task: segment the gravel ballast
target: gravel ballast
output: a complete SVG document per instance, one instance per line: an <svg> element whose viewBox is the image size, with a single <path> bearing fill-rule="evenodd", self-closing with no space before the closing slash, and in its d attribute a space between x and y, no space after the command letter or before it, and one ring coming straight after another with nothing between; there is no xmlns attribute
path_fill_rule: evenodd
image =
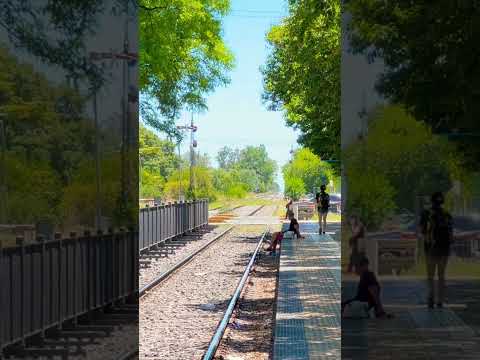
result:
<svg viewBox="0 0 480 360"><path fill-rule="evenodd" d="M140 309L140 359L189 360L201 358L223 314L261 235L266 230L265 226L238 226L220 239L161 284L152 290L141 300Z"/></svg>
<svg viewBox="0 0 480 360"><path fill-rule="evenodd" d="M276 291L278 267L278 257L270 256L263 250L260 254L253 271L239 301L215 356L215 360L270 360L273 353L273 331L275 323L275 313Z"/></svg>
<svg viewBox="0 0 480 360"><path fill-rule="evenodd" d="M210 231L197 238L190 237L188 238L181 238L177 241L172 241L172 243L165 246L158 251L151 251L140 257L140 262L147 265L141 267L139 277L140 288L148 284L161 274L167 271L180 261L191 255L205 245L216 236L232 225L221 225L219 226L209 226Z"/></svg>

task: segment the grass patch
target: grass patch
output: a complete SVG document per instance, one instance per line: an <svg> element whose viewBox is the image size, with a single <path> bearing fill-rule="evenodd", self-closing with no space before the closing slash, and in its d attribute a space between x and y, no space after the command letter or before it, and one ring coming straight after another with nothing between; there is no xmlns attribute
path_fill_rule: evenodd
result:
<svg viewBox="0 0 480 360"><path fill-rule="evenodd" d="M480 278L480 261L469 261L458 258L452 257L449 261L447 268L447 277L460 277L465 276L477 278ZM413 276L426 277L426 268L425 259L421 259L415 266L406 271L401 273L401 275L409 276Z"/></svg>
<svg viewBox="0 0 480 360"><path fill-rule="evenodd" d="M241 206L248 206L277 205L283 205L280 207L284 208L285 204L284 205L285 201L281 200L264 199L256 196L256 194L250 194L246 197L241 199L236 199L220 198L213 202L209 204L209 210L229 211L234 208ZM280 209L283 214L284 215L283 209Z"/></svg>
<svg viewBox="0 0 480 360"><path fill-rule="evenodd" d="M327 222L341 222L342 216L341 218L341 214L330 212L329 212L327 216ZM319 219L318 214L316 211L311 219L313 221L318 221Z"/></svg>

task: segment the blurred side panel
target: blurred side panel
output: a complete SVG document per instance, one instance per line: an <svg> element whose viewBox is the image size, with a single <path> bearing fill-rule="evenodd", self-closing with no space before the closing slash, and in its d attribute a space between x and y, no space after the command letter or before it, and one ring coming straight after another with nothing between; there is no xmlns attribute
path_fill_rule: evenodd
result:
<svg viewBox="0 0 480 360"><path fill-rule="evenodd" d="M480 46L477 40L480 33L480 6L477 1L438 1L434 5L426 1L345 0L343 4L342 103L343 206L345 213L342 229L342 300L345 312L342 321L342 359L480 359L480 291L480 168L480 129L477 121L480 109Z"/></svg>
<svg viewBox="0 0 480 360"><path fill-rule="evenodd" d="M0 357L39 358L61 356L66 359L81 356L90 359L115 359L138 351L138 87L138 22L135 2L126 0L56 1L4 1L0 6L0 289Z"/></svg>

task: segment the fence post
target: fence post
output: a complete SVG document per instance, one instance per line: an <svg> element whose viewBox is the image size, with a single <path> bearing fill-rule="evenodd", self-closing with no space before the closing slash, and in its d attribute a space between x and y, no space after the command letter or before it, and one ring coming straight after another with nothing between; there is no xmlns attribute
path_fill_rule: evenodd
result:
<svg viewBox="0 0 480 360"><path fill-rule="evenodd" d="M6 286L4 278L5 271L4 266L4 262L3 243L0 238L0 289L6 289ZM6 291L2 291L0 294L0 319L6 319L5 312L6 312L5 308L6 308L4 301L4 297L7 292L10 292L10 290ZM5 330L6 322L2 321L0 324L0 358L3 353L3 347L5 335Z"/></svg>
<svg viewBox="0 0 480 360"><path fill-rule="evenodd" d="M58 300L58 307L57 311L58 317L58 329L62 329L62 323L63 319L62 312L62 277L63 271L62 266L62 252L63 254L62 247L61 234L57 232L57 233L54 234L54 238L57 243L58 247L58 280L57 278L58 284L58 288L57 292Z"/></svg>
<svg viewBox="0 0 480 360"><path fill-rule="evenodd" d="M174 223L174 232L173 230L174 235L172 236L177 237L179 232L178 229L178 205L177 201L174 201L173 204Z"/></svg>
<svg viewBox="0 0 480 360"><path fill-rule="evenodd" d="M78 324L77 323L77 296L78 298L77 289L77 248L78 242L76 236L76 232L70 232L70 238L72 239L73 243L73 252L72 263L73 261L72 269L73 286L72 311L72 315L74 315L73 322L74 325Z"/></svg>
<svg viewBox="0 0 480 360"><path fill-rule="evenodd" d="M25 330L25 311L24 307L25 301L24 297L25 281L25 265L24 267L25 256L24 237L16 237L16 244L20 249L20 301L19 305L20 311L20 329L22 338L21 342L23 347L25 344L25 336L24 338Z"/></svg>
<svg viewBox="0 0 480 360"><path fill-rule="evenodd" d="M85 258L86 266L86 273L83 275L84 277L86 293L84 295L86 299L86 305L87 309L91 309L92 305L92 284L91 277L92 271L91 260L92 258L91 253L91 234L89 230L85 230L83 235L85 239L85 252L86 260Z"/></svg>

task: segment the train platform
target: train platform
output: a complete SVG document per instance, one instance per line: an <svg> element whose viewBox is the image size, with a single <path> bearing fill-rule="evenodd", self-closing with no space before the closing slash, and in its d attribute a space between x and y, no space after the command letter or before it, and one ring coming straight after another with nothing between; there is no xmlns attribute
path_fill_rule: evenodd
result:
<svg viewBox="0 0 480 360"><path fill-rule="evenodd" d="M428 359L463 360L480 358L480 305L478 301L480 294L480 280L466 279L447 279L447 305L442 309L428 310L426 304L426 293L425 278L399 278L394 279L380 278L382 289L382 297L385 309L394 315L394 319L342 319L342 359L354 360L379 359L398 359L413 360ZM358 279L344 278L342 282L342 297L350 298L354 295Z"/></svg>
<svg viewBox="0 0 480 360"><path fill-rule="evenodd" d="M327 235L318 235L318 223L306 222L300 222L300 230L306 239L283 239L281 247L274 344L274 360L340 359L341 355L340 290L341 286L340 259L340 243L335 239L340 230L340 224L328 224Z"/></svg>

